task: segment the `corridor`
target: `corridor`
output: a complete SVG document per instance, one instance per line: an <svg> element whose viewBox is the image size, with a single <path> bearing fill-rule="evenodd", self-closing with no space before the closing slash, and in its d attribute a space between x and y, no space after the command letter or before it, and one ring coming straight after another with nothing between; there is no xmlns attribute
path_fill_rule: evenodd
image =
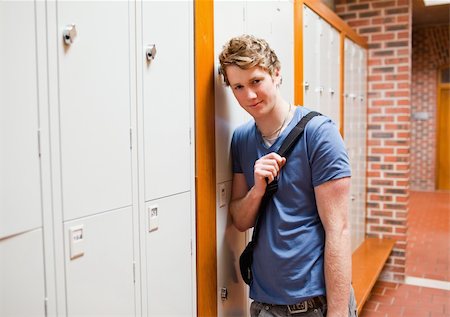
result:
<svg viewBox="0 0 450 317"><path fill-rule="evenodd" d="M371 296L364 306L361 317L450 317L450 278L449 273L450 253L450 192L411 192L410 194L410 208L408 216L408 235L406 255L406 278L404 284L379 281L372 290Z"/></svg>

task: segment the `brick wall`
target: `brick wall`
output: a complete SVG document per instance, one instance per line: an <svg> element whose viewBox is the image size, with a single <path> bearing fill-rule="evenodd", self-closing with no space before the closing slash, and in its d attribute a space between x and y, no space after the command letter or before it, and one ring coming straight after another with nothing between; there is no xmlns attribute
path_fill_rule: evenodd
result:
<svg viewBox="0 0 450 317"><path fill-rule="evenodd" d="M368 60L368 184L366 234L371 237L385 237L397 239L393 253L389 259L382 274L381 279L393 281L403 281L405 273L405 257L410 170L410 143L411 125L410 121L411 103L411 61L412 5L410 0L337 0L335 3L336 13L361 35L365 37L369 43Z"/></svg>
<svg viewBox="0 0 450 317"><path fill-rule="evenodd" d="M436 161L436 130L437 74L439 67L450 64L449 31L449 26L432 26L413 29L412 82L412 128L411 151L411 190L420 190L431 191L435 189Z"/></svg>

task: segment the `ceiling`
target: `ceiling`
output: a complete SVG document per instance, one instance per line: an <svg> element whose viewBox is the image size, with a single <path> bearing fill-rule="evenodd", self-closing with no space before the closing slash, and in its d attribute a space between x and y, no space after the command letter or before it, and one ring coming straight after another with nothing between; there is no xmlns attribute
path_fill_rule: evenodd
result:
<svg viewBox="0 0 450 317"><path fill-rule="evenodd" d="M413 26L417 27L429 25L446 24L450 24L450 4L442 5L425 6L423 0L412 0L413 4Z"/></svg>

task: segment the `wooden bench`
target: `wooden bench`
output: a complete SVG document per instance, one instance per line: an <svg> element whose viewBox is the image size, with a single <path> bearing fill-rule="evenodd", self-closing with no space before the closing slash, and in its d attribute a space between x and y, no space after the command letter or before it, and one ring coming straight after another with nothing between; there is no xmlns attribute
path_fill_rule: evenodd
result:
<svg viewBox="0 0 450 317"><path fill-rule="evenodd" d="M355 292L358 314L360 313L364 304L368 298L372 289L378 278L395 244L395 240L388 239L366 238L364 242L352 253L352 284Z"/></svg>

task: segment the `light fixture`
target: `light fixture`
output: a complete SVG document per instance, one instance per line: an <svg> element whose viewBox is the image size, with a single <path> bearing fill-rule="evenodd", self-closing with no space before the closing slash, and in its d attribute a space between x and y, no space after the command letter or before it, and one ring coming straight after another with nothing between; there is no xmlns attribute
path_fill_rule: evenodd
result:
<svg viewBox="0 0 450 317"><path fill-rule="evenodd" d="M426 7L427 6L442 5L446 4L450 4L450 0L423 0Z"/></svg>

